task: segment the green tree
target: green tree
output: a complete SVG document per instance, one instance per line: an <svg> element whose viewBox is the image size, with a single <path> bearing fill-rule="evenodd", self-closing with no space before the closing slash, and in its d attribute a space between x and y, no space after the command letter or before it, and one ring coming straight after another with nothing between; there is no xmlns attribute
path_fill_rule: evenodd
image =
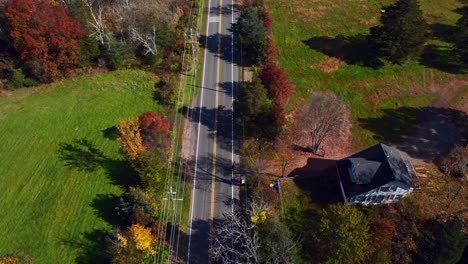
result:
<svg viewBox="0 0 468 264"><path fill-rule="evenodd" d="M442 223L442 227L436 236L437 240L435 249L433 251L435 254L433 262L435 264L454 264L459 262L463 255L464 249L467 244L467 240L462 230L461 220L455 219L443 224Z"/></svg>
<svg viewBox="0 0 468 264"><path fill-rule="evenodd" d="M237 121L247 134L260 136L268 134L271 127L272 127L271 120L271 109L272 103L268 96L266 88L262 84L261 80L256 76L251 83L244 83L242 89L240 89L240 94L239 101L235 103L236 110L239 113Z"/></svg>
<svg viewBox="0 0 468 264"><path fill-rule="evenodd" d="M382 25L371 28L368 40L372 51L376 56L384 58L393 63L401 63L410 56L418 53L425 42L427 38L427 34L428 26L419 7L417 0L401 0L394 4L383 9L385 11L381 17Z"/></svg>
<svg viewBox="0 0 468 264"><path fill-rule="evenodd" d="M277 263L300 263L299 254L299 243L294 239L294 235L289 229L287 225L276 220L269 220L264 224L259 226L258 234L260 247L259 248L260 262L272 264Z"/></svg>
<svg viewBox="0 0 468 264"><path fill-rule="evenodd" d="M318 258L325 263L360 263L364 261L369 253L369 225L367 220L363 214L354 207L346 205L332 205L321 211L317 233L315 235L315 240Z"/></svg>
<svg viewBox="0 0 468 264"><path fill-rule="evenodd" d="M243 10L241 13L237 23L235 27L235 31L239 34L241 44L243 45L245 51L252 57L256 59L256 63L261 64L263 63L265 44L266 31L260 18L260 13L259 9L252 7Z"/></svg>

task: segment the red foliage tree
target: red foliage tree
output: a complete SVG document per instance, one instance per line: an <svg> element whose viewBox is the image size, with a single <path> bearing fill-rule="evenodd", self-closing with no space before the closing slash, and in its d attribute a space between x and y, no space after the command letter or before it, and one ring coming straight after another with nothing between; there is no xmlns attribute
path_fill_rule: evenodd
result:
<svg viewBox="0 0 468 264"><path fill-rule="evenodd" d="M169 149L170 139L170 132L171 126L169 121L165 120L158 114L154 112L147 112L140 115L138 119L140 126L143 142L146 147L161 147L165 149Z"/></svg>
<svg viewBox="0 0 468 264"><path fill-rule="evenodd" d="M264 28L265 27L266 30L270 32L272 28L272 20L269 15L266 9L264 8L261 13L261 17L260 15Z"/></svg>
<svg viewBox="0 0 468 264"><path fill-rule="evenodd" d="M274 125L279 128L283 127L286 123L286 117L283 106L280 104L276 102L275 102L272 107L272 113L273 117Z"/></svg>
<svg viewBox="0 0 468 264"><path fill-rule="evenodd" d="M275 63L275 62L277 58L277 52L276 45L272 37L270 36L269 35L266 39L266 63Z"/></svg>
<svg viewBox="0 0 468 264"><path fill-rule="evenodd" d="M9 0L6 5L4 13L7 20L15 49L19 52L22 60L26 62L33 62L33 65L40 65L41 76L35 76L44 81L50 81L61 72L67 72L73 64L77 63L79 50L78 40L83 34L78 21L70 17L66 9L62 6L53 1L47 0Z"/></svg>
<svg viewBox="0 0 468 264"><path fill-rule="evenodd" d="M272 63L267 63L260 73L260 77L263 85L267 88L269 94L277 103L282 104L288 100L292 94L294 89L293 85L289 82L287 74L280 68L276 64Z"/></svg>

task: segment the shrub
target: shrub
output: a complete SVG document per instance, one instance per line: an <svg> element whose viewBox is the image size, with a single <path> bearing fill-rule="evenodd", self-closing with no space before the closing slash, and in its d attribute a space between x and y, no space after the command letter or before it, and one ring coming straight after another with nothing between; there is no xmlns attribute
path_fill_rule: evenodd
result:
<svg viewBox="0 0 468 264"><path fill-rule="evenodd" d="M35 76L46 82L50 81L58 76L60 72L67 72L77 61L77 57L79 53L78 39L83 35L79 22L68 16L67 10L62 6L47 0L9 0L4 11L10 29L10 33L15 49L19 52L20 56L23 61L37 61L41 72L40 76Z"/></svg>
<svg viewBox="0 0 468 264"><path fill-rule="evenodd" d="M266 51L265 60L266 64L273 63L275 63L277 58L277 52L276 45L272 37L270 36L269 35L266 39Z"/></svg>
<svg viewBox="0 0 468 264"><path fill-rule="evenodd" d="M266 30L270 32L272 28L272 21L266 9L264 8L261 13L261 18L263 25L264 26Z"/></svg>
<svg viewBox="0 0 468 264"><path fill-rule="evenodd" d="M172 107L170 106L175 106L177 102L177 80L176 75L169 74L165 74L161 77L160 81L155 84L155 89L153 95L153 99L162 105Z"/></svg>
<svg viewBox="0 0 468 264"><path fill-rule="evenodd" d="M103 54L107 62L108 67L113 70L122 68L124 65L125 60L126 60L133 56L135 48L132 44L121 41L111 38L108 46L103 48Z"/></svg>
<svg viewBox="0 0 468 264"><path fill-rule="evenodd" d="M30 78L27 78L24 74L21 68L19 69L13 69L13 71L6 85L8 89L12 90L17 88L26 87L31 87L36 86L40 84L39 82Z"/></svg>

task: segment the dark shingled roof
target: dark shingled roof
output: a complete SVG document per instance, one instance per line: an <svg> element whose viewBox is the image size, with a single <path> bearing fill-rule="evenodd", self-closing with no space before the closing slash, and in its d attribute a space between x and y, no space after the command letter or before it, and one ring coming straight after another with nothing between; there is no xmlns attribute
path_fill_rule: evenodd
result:
<svg viewBox="0 0 468 264"><path fill-rule="evenodd" d="M390 182L399 181L406 184L411 187L414 187L413 180L415 176L413 170L407 168L412 168L410 162L402 158L400 152L395 148L382 144L377 144L365 150L348 157L341 160L337 161L337 167L343 187L347 197L349 197L372 190ZM354 165L355 176L352 180L348 170L351 170Z"/></svg>

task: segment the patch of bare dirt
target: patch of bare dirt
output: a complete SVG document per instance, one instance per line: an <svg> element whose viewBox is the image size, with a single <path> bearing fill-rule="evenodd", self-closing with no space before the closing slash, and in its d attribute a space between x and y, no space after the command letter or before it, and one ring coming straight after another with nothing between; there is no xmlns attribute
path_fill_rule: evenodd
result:
<svg viewBox="0 0 468 264"><path fill-rule="evenodd" d="M329 73L337 71L342 64L344 64L344 61L339 58L326 56L325 58L326 58L324 62L320 63L321 64L311 66L311 68L315 68L324 73Z"/></svg>
<svg viewBox="0 0 468 264"><path fill-rule="evenodd" d="M323 150L317 155L312 153L310 148L311 142L309 133L301 133L294 129L299 121L297 113L291 116L290 125L291 129L283 134L276 140L274 148L276 156L271 158L268 162L267 166L263 167L262 173L280 176L283 174L285 176L290 175L293 170L304 167L304 166L310 158L333 160L337 160L350 155L353 153L350 137L351 133L351 115L350 110L347 106L345 110L342 114L344 121L338 131L334 131L326 138L321 146ZM304 106L299 108L294 112L303 111Z"/></svg>
<svg viewBox="0 0 468 264"><path fill-rule="evenodd" d="M188 118L184 118L184 123L182 137L181 158L184 160L193 160L195 156L196 147L196 143L197 133L197 123L193 121L195 119L191 117L196 114L190 109L194 109L198 97L195 97L191 103L187 115Z"/></svg>

